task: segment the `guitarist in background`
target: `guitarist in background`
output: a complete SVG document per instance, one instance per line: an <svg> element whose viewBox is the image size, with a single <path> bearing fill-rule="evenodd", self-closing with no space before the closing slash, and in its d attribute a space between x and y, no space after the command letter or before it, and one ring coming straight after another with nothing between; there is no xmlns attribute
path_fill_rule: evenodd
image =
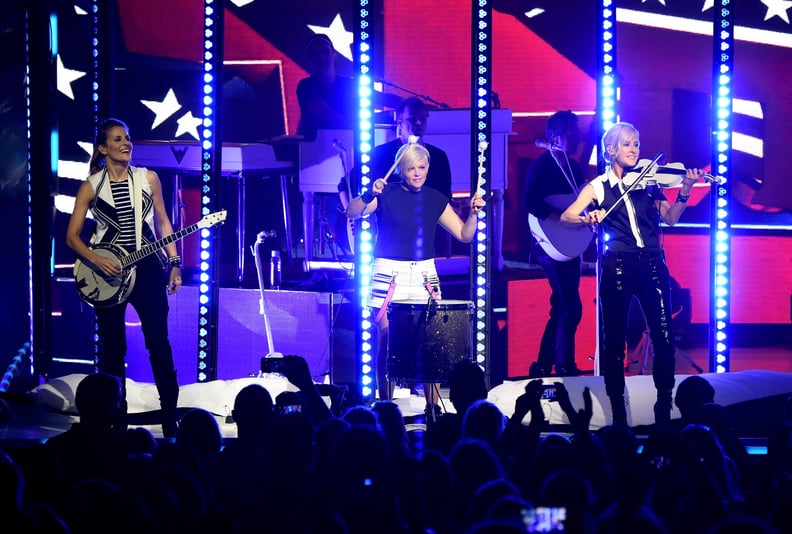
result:
<svg viewBox="0 0 792 534"><path fill-rule="evenodd" d="M580 166L571 156L576 153L581 137L576 115L570 111L558 111L548 118L546 125L547 142L537 141L537 145L546 147L547 151L532 162L526 174L525 206L529 214L541 221L546 220L558 221L564 208L577 197L577 192L584 184L584 176ZM575 361L575 333L582 316L582 304L579 292L582 259L577 255L566 261L560 261L550 256L544 248L551 245L538 237L533 246L533 252L546 274L552 291L550 299L550 314L542 337L537 361L530 366L529 377L551 376L554 364L557 376L573 376L580 374ZM537 233L531 228L536 238Z"/></svg>
<svg viewBox="0 0 792 534"><path fill-rule="evenodd" d="M160 180L154 171L131 166L132 144L126 123L110 118L99 124L94 153L90 162L90 175L79 189L67 231L66 244L85 261L93 264L107 276L121 275L121 267L111 259L97 254L82 240L81 234L89 208L96 222L96 228L90 243L113 243L131 252L174 232L165 208ZM160 397L163 435L168 438L175 437L177 426L176 410L179 391L171 347L168 337L168 316L169 306L166 294L174 294L181 285L181 260L174 243L164 246L168 259L167 273L163 273L161 258L156 254L150 255L137 264L136 282L127 300L119 305L95 309L100 344L99 369L120 378L123 389L122 414L126 415L125 360L127 349L125 323L126 302L133 305L140 319L156 386ZM140 209L135 209L136 199L140 199Z"/></svg>

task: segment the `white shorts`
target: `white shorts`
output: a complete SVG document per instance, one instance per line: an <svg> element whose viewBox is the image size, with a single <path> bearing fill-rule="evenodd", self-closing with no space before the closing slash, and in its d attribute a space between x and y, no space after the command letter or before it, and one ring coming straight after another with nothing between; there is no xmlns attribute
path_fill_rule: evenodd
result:
<svg viewBox="0 0 792 534"><path fill-rule="evenodd" d="M434 259L418 261L403 261L378 258L373 261L368 306L372 308L379 308L383 306L392 282L396 282L391 301L416 300L428 301L431 296L426 285L427 280L437 299L441 298L439 279L436 269Z"/></svg>

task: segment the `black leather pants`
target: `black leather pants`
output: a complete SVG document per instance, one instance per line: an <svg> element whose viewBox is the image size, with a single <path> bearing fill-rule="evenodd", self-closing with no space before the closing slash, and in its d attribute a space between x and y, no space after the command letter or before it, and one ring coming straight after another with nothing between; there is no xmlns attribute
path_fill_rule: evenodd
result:
<svg viewBox="0 0 792 534"><path fill-rule="evenodd" d="M599 292L604 334L603 349L600 360L600 368L604 377L607 394L612 397L623 395L625 386L624 367L628 313L632 296L636 296L645 315L654 351L654 359L652 371L654 384L658 392L668 392L674 388L675 350L672 334L669 275L663 251L647 252L606 252L603 258Z"/></svg>

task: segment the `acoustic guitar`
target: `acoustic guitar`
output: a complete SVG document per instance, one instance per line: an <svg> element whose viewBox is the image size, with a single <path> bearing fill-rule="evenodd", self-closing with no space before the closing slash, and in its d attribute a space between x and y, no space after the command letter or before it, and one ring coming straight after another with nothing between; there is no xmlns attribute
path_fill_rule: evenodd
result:
<svg viewBox="0 0 792 534"><path fill-rule="evenodd" d="M544 251L553 259L557 261L569 261L581 255L588 247L594 235L593 229L587 225L568 225L563 223L555 215L542 220L530 213L528 220L530 229L533 236ZM571 193L562 195L551 195L545 198L545 201L559 211L564 211L577 197Z"/></svg>

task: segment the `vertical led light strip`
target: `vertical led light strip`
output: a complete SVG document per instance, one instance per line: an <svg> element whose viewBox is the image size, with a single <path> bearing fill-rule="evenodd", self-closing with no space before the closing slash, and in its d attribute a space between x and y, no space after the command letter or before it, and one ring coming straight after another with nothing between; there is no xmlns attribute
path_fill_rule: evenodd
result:
<svg viewBox="0 0 792 534"><path fill-rule="evenodd" d="M217 140L216 135L220 130L218 126L218 106L222 63L223 7L221 0L204 0L204 21L202 95L201 156L201 215L205 216L216 210L222 155L222 141ZM205 382L217 379L218 313L219 286L217 273L219 260L219 233L212 228L202 228L200 232L199 292L197 382Z"/></svg>
<svg viewBox="0 0 792 534"><path fill-rule="evenodd" d="M357 76L359 103L358 128L355 133L356 159L361 193L369 189L372 182L370 161L374 140L373 107L372 99L373 83L371 69L372 65L371 48L372 42L371 28L374 15L370 0L359 0L355 16L354 69ZM371 310L367 305L369 289L373 248L373 234L370 218L360 218L356 225L356 297L360 313L356 327L358 363L357 370L359 379L361 400L366 404L376 397L374 328ZM355 196L354 190L350 195Z"/></svg>
<svg viewBox="0 0 792 534"><path fill-rule="evenodd" d="M31 13L29 7L25 11L26 20L25 37L25 51L26 57L25 66L26 70L25 83L25 90L27 150L26 161L27 187L28 217L27 225L28 235L28 269L29 321L29 340L32 354L34 350L34 325L35 311L33 295L33 228L32 224L33 216L33 193L31 175L31 149L33 133L31 129L31 90L30 67L33 56L31 49ZM31 374L35 375L35 369L31 369Z"/></svg>
<svg viewBox="0 0 792 534"><path fill-rule="evenodd" d="M101 9L107 4L102 0L93 0L92 5L92 28L93 34L91 39L92 77L91 95L93 124L94 128L94 140L97 134L98 126L103 119L107 117L107 99L103 97L107 96L107 86L109 82L107 74L108 61L104 51L109 49L108 31L109 19L106 10ZM94 319L93 346L94 365L98 367L100 347L97 323Z"/></svg>
<svg viewBox="0 0 792 534"><path fill-rule="evenodd" d="M100 122L108 117L107 100L104 96L108 94L109 89L108 71L108 59L105 51L110 50L109 11L103 8L108 4L102 0L94 0L91 5L93 35L91 39L91 74L93 78L91 85L91 110L93 115L94 129L98 127Z"/></svg>
<svg viewBox="0 0 792 534"><path fill-rule="evenodd" d="M28 211L27 225L28 235L28 279L30 355L31 375L46 376L50 366L52 350L52 311L53 193L57 185L58 131L57 101L55 88L57 75L58 38L59 22L56 6L50 2L28 2L25 7L26 24L25 33L26 75L25 83L27 144L26 172Z"/></svg>
<svg viewBox="0 0 792 534"><path fill-rule="evenodd" d="M616 35L616 9L613 0L601 0L597 16L598 31L597 35L598 55L598 75L596 87L597 119L599 126L598 139L601 139L605 132L617 122L618 118L617 106L619 98L618 79L616 73L617 46ZM594 375L600 376L600 366L599 357L601 342L603 335L600 316L601 312L599 305L596 306L596 325ZM599 294L599 287L601 263L599 259L602 251L602 235L598 228L597 243L598 250L597 259L596 294ZM596 150L598 174L604 172L606 163L600 150Z"/></svg>
<svg viewBox="0 0 792 534"><path fill-rule="evenodd" d="M491 86L492 80L492 6L490 0L472 0L472 35L471 126L472 140L471 183L470 190L474 192L479 189L484 199L491 199L491 159L489 150L492 128ZM492 208L490 202L478 214L477 230L474 238L470 262L471 284L474 301L474 352L476 363L484 369L489 383L490 371L489 365L491 300L490 283L491 268L489 227L492 219Z"/></svg>
<svg viewBox="0 0 792 534"><path fill-rule="evenodd" d="M599 82L597 86L597 100L599 107L599 118L601 127L600 138L617 120L618 84L616 74L616 15L614 0L602 0L598 18L599 30L598 36L599 52Z"/></svg>
<svg viewBox="0 0 792 534"><path fill-rule="evenodd" d="M717 0L714 11L713 46L713 128L712 167L718 175L725 178L725 182L711 187L710 264L711 290L709 312L709 367L711 372L724 373L730 370L729 352L730 301L730 235L731 229L729 200L731 164L733 52L734 48L733 21L733 0Z"/></svg>

